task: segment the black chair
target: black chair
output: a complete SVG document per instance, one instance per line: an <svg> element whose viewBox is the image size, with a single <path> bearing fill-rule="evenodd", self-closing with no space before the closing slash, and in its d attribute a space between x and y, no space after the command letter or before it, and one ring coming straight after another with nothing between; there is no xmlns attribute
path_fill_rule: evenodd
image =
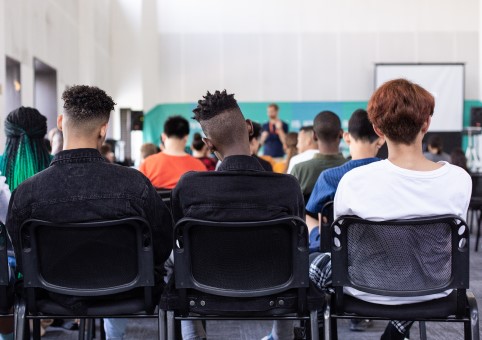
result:
<svg viewBox="0 0 482 340"><path fill-rule="evenodd" d="M296 217L289 217L269 221L257 222L212 222L185 218L178 222L175 228L174 272L175 282L171 280L161 299L162 306L167 312L167 323L168 339L175 339L175 320L299 320L310 321L312 339L318 339L317 311L321 310L324 298L322 294L310 293L308 273L308 239L307 228L303 220Z"/></svg>
<svg viewBox="0 0 482 340"><path fill-rule="evenodd" d="M472 191L468 214L468 223L470 227L471 232L475 222L477 226L476 237L475 251L478 251L480 238L482 218L482 173L475 173L471 174L472 182Z"/></svg>
<svg viewBox="0 0 482 340"><path fill-rule="evenodd" d="M9 276L8 255L7 253L8 235L4 224L0 222L0 317L13 317L13 313L11 311L13 304L13 287L9 285Z"/></svg>
<svg viewBox="0 0 482 340"><path fill-rule="evenodd" d="M157 193L161 198L166 205L167 205L170 210L171 207L171 194L172 190L168 189L160 188L156 188Z"/></svg>
<svg viewBox="0 0 482 340"><path fill-rule="evenodd" d="M322 216L319 222L320 248L320 252L325 253L331 251L331 226L334 220L334 201L329 201L323 205L320 215Z"/></svg>
<svg viewBox="0 0 482 340"><path fill-rule="evenodd" d="M355 318L368 319L401 320L448 322L464 322L465 339L479 339L479 327L477 303L473 294L467 290L469 286L469 231L465 222L457 216L448 215L437 217L375 222L369 221L353 216L342 216L332 224L332 276L335 293L333 297L328 294L324 312L325 324L325 339L337 338L336 318L351 319ZM420 303L397 305L385 305L366 302L344 293L344 289L350 287L366 293L394 297L414 297L440 293L452 289L452 293L445 297ZM425 339L425 323L421 323L421 339Z"/></svg>
<svg viewBox="0 0 482 340"><path fill-rule="evenodd" d="M160 340L165 338L165 315L163 311L154 312L161 292L156 293L154 274L153 246L150 226L144 219L132 217L118 220L81 223L73 223L59 224L36 220L27 220L20 228L23 283L23 296L16 303L16 339L23 340L25 335L29 336L28 318L34 320L34 339L40 339L40 318L76 318L85 319L88 326L87 337L92 333L92 318L158 318ZM84 329L79 336L84 337Z"/></svg>

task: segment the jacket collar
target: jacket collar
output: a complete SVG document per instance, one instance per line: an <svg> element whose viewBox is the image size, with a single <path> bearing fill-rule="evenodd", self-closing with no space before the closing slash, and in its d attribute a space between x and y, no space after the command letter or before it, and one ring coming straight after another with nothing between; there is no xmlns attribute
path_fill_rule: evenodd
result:
<svg viewBox="0 0 482 340"><path fill-rule="evenodd" d="M55 155L53 161L52 159L51 165L57 164L68 163L96 162L107 162L105 160L97 149L83 148L84 149L79 149L65 150L60 152Z"/></svg>
<svg viewBox="0 0 482 340"><path fill-rule="evenodd" d="M218 171L265 171L261 165L256 158L252 156L240 155L235 155L233 156L225 157L218 169Z"/></svg>

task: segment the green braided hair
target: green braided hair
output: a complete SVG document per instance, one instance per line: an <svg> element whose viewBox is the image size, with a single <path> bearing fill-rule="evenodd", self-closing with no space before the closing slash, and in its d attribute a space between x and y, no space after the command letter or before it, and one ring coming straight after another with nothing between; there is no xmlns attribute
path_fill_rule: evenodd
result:
<svg viewBox="0 0 482 340"><path fill-rule="evenodd" d="M47 119L36 108L21 107L9 113L5 120L4 128L7 139L4 154L0 162L0 170L2 175L6 177L6 182L9 186L11 191L15 190L23 181L48 167L51 159L51 157L44 142L44 137L47 131Z"/></svg>

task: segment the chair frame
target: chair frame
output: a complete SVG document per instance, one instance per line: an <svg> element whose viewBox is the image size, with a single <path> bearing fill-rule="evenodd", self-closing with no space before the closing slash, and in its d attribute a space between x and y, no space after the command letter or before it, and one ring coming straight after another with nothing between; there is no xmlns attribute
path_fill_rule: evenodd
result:
<svg viewBox="0 0 482 340"><path fill-rule="evenodd" d="M175 227L174 254L174 269L176 293L180 298L179 309L166 307L167 317L167 339L175 340L175 320L301 320L310 321L312 338L318 340L318 309L312 308L307 314L307 293L309 285L308 268L308 236L306 224L303 220L297 217L288 217L267 221L245 222L216 222L185 218L179 221ZM192 274L189 232L190 228L207 226L221 229L225 228L240 227L250 229L268 226L277 226L281 224L289 225L292 233L292 250L293 265L291 278L286 282L278 286L254 290L237 290L206 286L196 281ZM250 298L257 297L270 297L288 290L296 289L298 293L298 312L296 316L272 315L252 316L246 316L242 314L236 315L231 311L229 315L222 315L222 311L216 315L189 316L190 306L187 296L187 289L194 293L205 293L220 297ZM282 307L282 301L272 302L275 306ZM319 307L320 311L324 301L320 301ZM176 315L176 310L181 310L181 315Z"/></svg>
<svg viewBox="0 0 482 340"><path fill-rule="evenodd" d="M403 297L428 295L442 292L451 289L456 290L457 298L456 315L443 318L419 318L415 317L410 320L421 321L420 333L422 339L426 339L425 328L425 321L448 322L464 322L465 339L479 339L479 327L477 303L473 293L467 290L469 286L469 228L463 219L454 215L439 216L406 220L398 220L374 222L365 220L355 216L341 216L333 223L331 229L332 277L335 290L334 296L327 294L324 312L325 334L325 339L337 339L336 328L336 319L360 319L389 320L390 318L380 315L358 315L346 314L344 310L344 287L350 287L368 293L386 296L394 296ZM452 247L452 276L450 281L442 287L415 291L392 291L361 286L350 281L348 273L348 262L347 229L357 222L365 224L392 226L411 225L424 225L436 222L445 223L451 226ZM395 311L397 306L393 306Z"/></svg>
<svg viewBox="0 0 482 340"><path fill-rule="evenodd" d="M51 318L78 318L86 321L87 330L87 337L91 334L92 326L92 319L99 318L157 318L159 325L159 339L165 339L165 313L161 310L155 311L157 304L153 302L154 272L154 263L152 237L150 225L145 219L138 217L130 217L125 219L76 223L55 223L32 219L25 221L20 228L21 241L21 252L23 269L25 298L18 297L15 307L15 333L16 339L23 340L25 335L30 333L25 320L34 319L34 339L39 339L40 319ZM131 282L117 286L109 287L81 289L72 287L65 287L52 284L43 278L39 262L39 255L38 250L40 246L37 240L37 232L44 227L80 229L114 227L119 224L132 226L136 232L138 272L136 277ZM50 292L72 296L87 297L99 297L121 293L137 288L144 288L144 297L145 311L140 313L124 314L100 315L96 313L59 315L48 315L38 310L36 292L39 288ZM81 328L80 339L83 339L85 330Z"/></svg>
<svg viewBox="0 0 482 340"><path fill-rule="evenodd" d="M334 201L330 201L324 204L319 215L319 228L320 246L319 250L323 253L330 252L331 250L331 226L333 222L334 206ZM325 217L327 218L327 222L324 222L323 219Z"/></svg>

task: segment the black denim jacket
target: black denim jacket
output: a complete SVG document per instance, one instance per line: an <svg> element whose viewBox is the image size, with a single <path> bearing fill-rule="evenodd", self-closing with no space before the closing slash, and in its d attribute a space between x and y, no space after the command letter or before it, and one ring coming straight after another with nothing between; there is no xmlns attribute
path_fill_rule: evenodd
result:
<svg viewBox="0 0 482 340"><path fill-rule="evenodd" d="M108 163L96 149L75 149L60 152L56 155L48 168L25 181L12 193L6 225L15 250L19 249L19 228L25 220L32 218L61 223L93 221L139 216L144 218L150 223L152 231L157 279L161 281L161 276L164 262L169 256L172 249L172 220L169 210L158 195L148 179L137 170ZM21 258L17 255L17 270L21 272L22 268Z"/></svg>
<svg viewBox="0 0 482 340"><path fill-rule="evenodd" d="M246 221L260 221L289 216L298 216L304 219L305 215L305 205L298 181L293 176L264 171L258 160L254 157L240 155L225 157L217 172L189 172L183 175L172 193L172 212L175 223L183 217L189 217L215 221L230 221L235 222Z"/></svg>

